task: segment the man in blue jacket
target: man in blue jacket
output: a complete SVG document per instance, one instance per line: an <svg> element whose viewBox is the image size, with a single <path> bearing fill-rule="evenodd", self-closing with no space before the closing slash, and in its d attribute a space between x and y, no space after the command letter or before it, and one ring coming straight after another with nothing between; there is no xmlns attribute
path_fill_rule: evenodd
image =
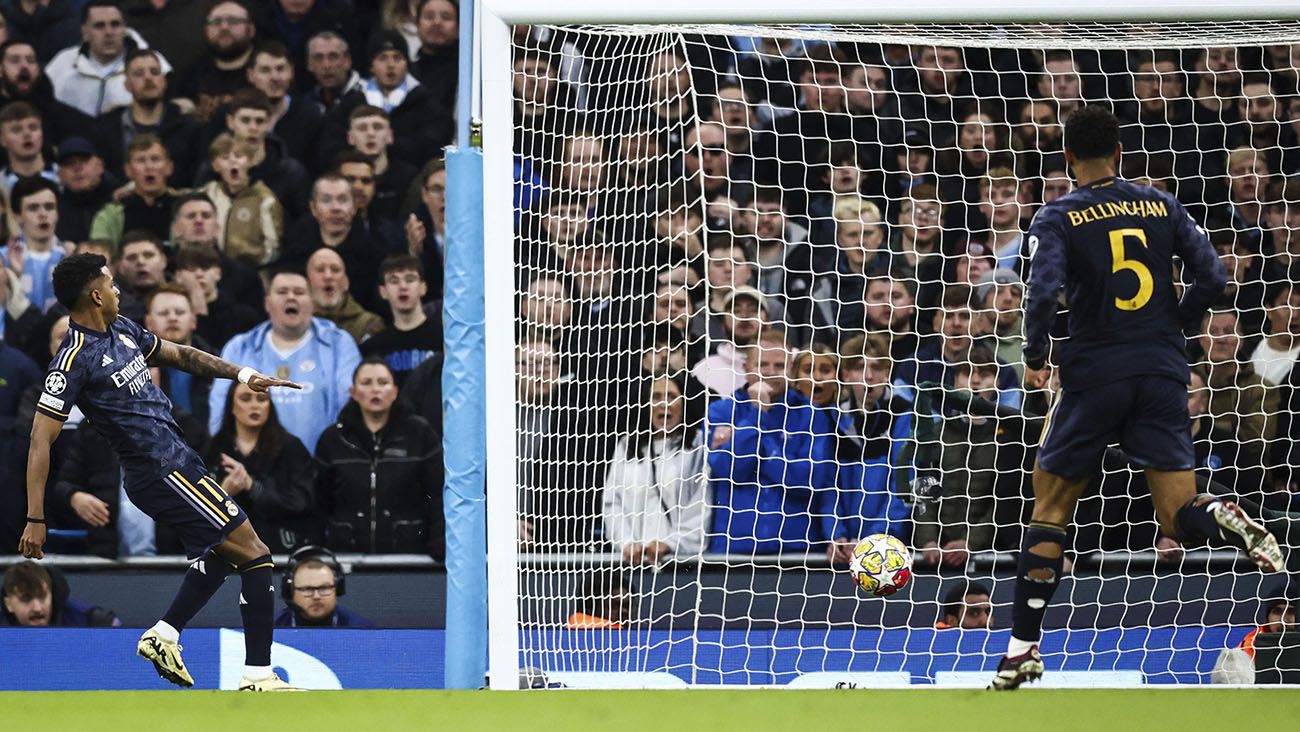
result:
<svg viewBox="0 0 1300 732"><path fill-rule="evenodd" d="M222 350L222 358L257 369L259 373L274 374L301 384L303 388L290 394L271 393L282 426L310 449L315 446L322 432L334 422L343 406L348 403L353 374L360 362L360 354L353 337L330 322L313 317L313 304L308 292L308 280L301 272L287 270L276 273L270 282L265 300L269 320L231 339ZM232 381L216 380L209 395L209 427L212 435L221 428L227 392Z"/></svg>
<svg viewBox="0 0 1300 732"><path fill-rule="evenodd" d="M836 514L834 423L827 412L816 407L787 383L792 357L780 331L765 333L747 357L750 384L710 406L708 416L710 448L708 458L714 502L709 548L711 552L761 554L807 551L829 540L820 517Z"/></svg>

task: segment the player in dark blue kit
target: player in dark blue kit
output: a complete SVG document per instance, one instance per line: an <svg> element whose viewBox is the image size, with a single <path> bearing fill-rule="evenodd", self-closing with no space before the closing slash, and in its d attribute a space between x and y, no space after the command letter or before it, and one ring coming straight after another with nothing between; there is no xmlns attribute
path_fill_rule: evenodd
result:
<svg viewBox="0 0 1300 732"><path fill-rule="evenodd" d="M1032 221L1028 239L1031 261L1026 304L1025 387L1039 390L1048 383L1049 335L1054 322L1060 290L1064 286L1069 314L1069 337L1055 352L1061 389L1044 428L1033 476L1035 498L1031 522L1025 529L1018 561L1012 638L990 689L1007 690L1041 677L1044 667L1038 649L1044 612L1060 580L1067 529L1080 495L1099 468L1107 445L1117 442L1144 470L1163 533L1186 544L1207 542L1241 548L1264 572L1280 571L1284 559L1276 538L1232 502L1197 494L1186 390L1190 377L1183 327L1197 322L1226 285L1226 275L1208 239L1173 195L1115 177L1120 155L1118 120L1100 106L1086 106L1070 115L1065 126L1065 155L1078 188L1042 208ZM1179 300L1173 274L1175 259L1180 260L1186 287Z"/></svg>
<svg viewBox="0 0 1300 732"><path fill-rule="evenodd" d="M19 550L27 558L41 558L45 541L44 488L48 477L50 450L74 403L108 440L122 461L126 489L132 502L157 521L175 527L193 561L172 604L161 620L140 638L137 653L153 663L162 677L183 687L194 683L180 656L179 633L233 570L241 576L241 613L245 629L246 663L241 690L274 691L291 689L272 672L270 656L275 592L271 556L238 504L229 498L208 472L199 455L184 443L166 395L150 380L149 365L176 367L202 377L237 379L260 393L274 387L301 388L294 383L260 374L190 347L164 341L118 313L118 294L103 256L81 253L64 259L53 269L53 287L58 301L70 310L69 330L47 373L33 424L27 471L28 515Z"/></svg>

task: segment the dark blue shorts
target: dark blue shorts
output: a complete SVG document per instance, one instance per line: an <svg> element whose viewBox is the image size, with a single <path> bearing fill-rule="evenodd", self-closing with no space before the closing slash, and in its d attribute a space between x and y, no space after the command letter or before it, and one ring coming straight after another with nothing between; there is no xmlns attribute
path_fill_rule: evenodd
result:
<svg viewBox="0 0 1300 732"><path fill-rule="evenodd" d="M1165 471L1192 470L1195 464L1187 401L1187 385L1167 376L1138 376L1082 390L1062 391L1050 412L1038 452L1038 465L1046 471L1068 479L1090 477L1099 471L1104 450L1117 442L1139 467Z"/></svg>
<svg viewBox="0 0 1300 732"><path fill-rule="evenodd" d="M128 496L135 505L157 522L175 528L190 559L199 557L209 549L222 543L235 528L249 519L241 506L225 493L218 482L208 474L204 466L199 463L178 468L169 466L163 476L144 477L128 475L126 481Z"/></svg>

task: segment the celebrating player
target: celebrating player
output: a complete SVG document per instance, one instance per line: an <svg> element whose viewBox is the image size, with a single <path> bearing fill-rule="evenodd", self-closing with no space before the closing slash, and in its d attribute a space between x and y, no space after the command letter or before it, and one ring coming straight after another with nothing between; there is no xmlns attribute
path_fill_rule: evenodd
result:
<svg viewBox="0 0 1300 732"><path fill-rule="evenodd" d="M245 631L246 663L240 690L274 691L291 689L272 670L270 657L275 597L273 566L268 548L258 537L242 509L208 473L199 455L184 443L166 394L150 380L149 365L171 366L201 377L236 379L261 393L272 387L300 388L297 384L257 373L196 349L163 340L125 317L119 317L119 295L103 256L86 253L64 258L52 272L56 300L70 310L69 330L48 371L33 424L27 470L28 514L18 550L27 558L41 558L46 538L44 492L49 470L50 450L74 404L107 439L120 457L130 501L154 519L177 529L193 561L170 608L159 622L141 636L137 653L152 662L162 677L182 687L195 683L180 657L179 633L234 569L241 575L241 612Z"/></svg>
<svg viewBox="0 0 1300 732"><path fill-rule="evenodd" d="M1032 261L1026 310L1025 387L1040 390L1048 382L1048 347L1060 289L1064 286L1069 313L1069 338L1057 351L1061 389L1041 441L1033 476L1035 498L1031 522L1024 532L1018 560L1012 638L990 688L1007 691L1042 676L1044 668L1038 648L1044 612L1060 580L1067 529L1081 493L1098 469L1106 445L1116 442L1143 468L1163 533L1186 543L1208 542L1241 548L1263 571L1280 571L1284 560L1277 540L1235 503L1196 493L1186 387L1190 377L1182 327L1197 322L1225 286L1226 276L1212 246L1177 199L1165 192L1115 177L1121 152L1117 117L1098 105L1074 111L1065 124L1065 155L1079 188L1042 208L1031 225L1028 243ZM1173 258L1179 257L1187 284L1181 302L1176 295Z"/></svg>

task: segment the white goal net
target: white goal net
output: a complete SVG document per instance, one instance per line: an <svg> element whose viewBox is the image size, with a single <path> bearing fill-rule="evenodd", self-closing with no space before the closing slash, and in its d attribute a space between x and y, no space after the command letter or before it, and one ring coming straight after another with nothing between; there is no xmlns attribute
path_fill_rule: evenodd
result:
<svg viewBox="0 0 1300 732"><path fill-rule="evenodd" d="M1031 495L1028 475L1052 393L1022 390L1022 290L1030 259L1024 235L1037 208L1072 189L1062 150L1062 121L1083 103L1108 104L1122 121L1122 176L1167 189L1183 201L1210 236L1229 272L1229 288L1188 344L1198 475L1210 491L1239 496L1268 513L1276 532L1289 532L1288 509L1299 509L1294 407L1300 334L1300 166L1300 22L847 26L515 26L513 32L514 251L519 663L566 685L984 684L1007 644L1019 537ZM1234 553L1182 546L1161 535L1140 475L1114 450L1078 509L1068 546L1068 572L1047 615L1043 651L1058 684L1111 685L1254 680L1240 644L1294 591L1282 576L1263 577ZM900 593L884 600L859 592L842 564L854 541L872 533L892 533L912 548L915 577Z"/></svg>

